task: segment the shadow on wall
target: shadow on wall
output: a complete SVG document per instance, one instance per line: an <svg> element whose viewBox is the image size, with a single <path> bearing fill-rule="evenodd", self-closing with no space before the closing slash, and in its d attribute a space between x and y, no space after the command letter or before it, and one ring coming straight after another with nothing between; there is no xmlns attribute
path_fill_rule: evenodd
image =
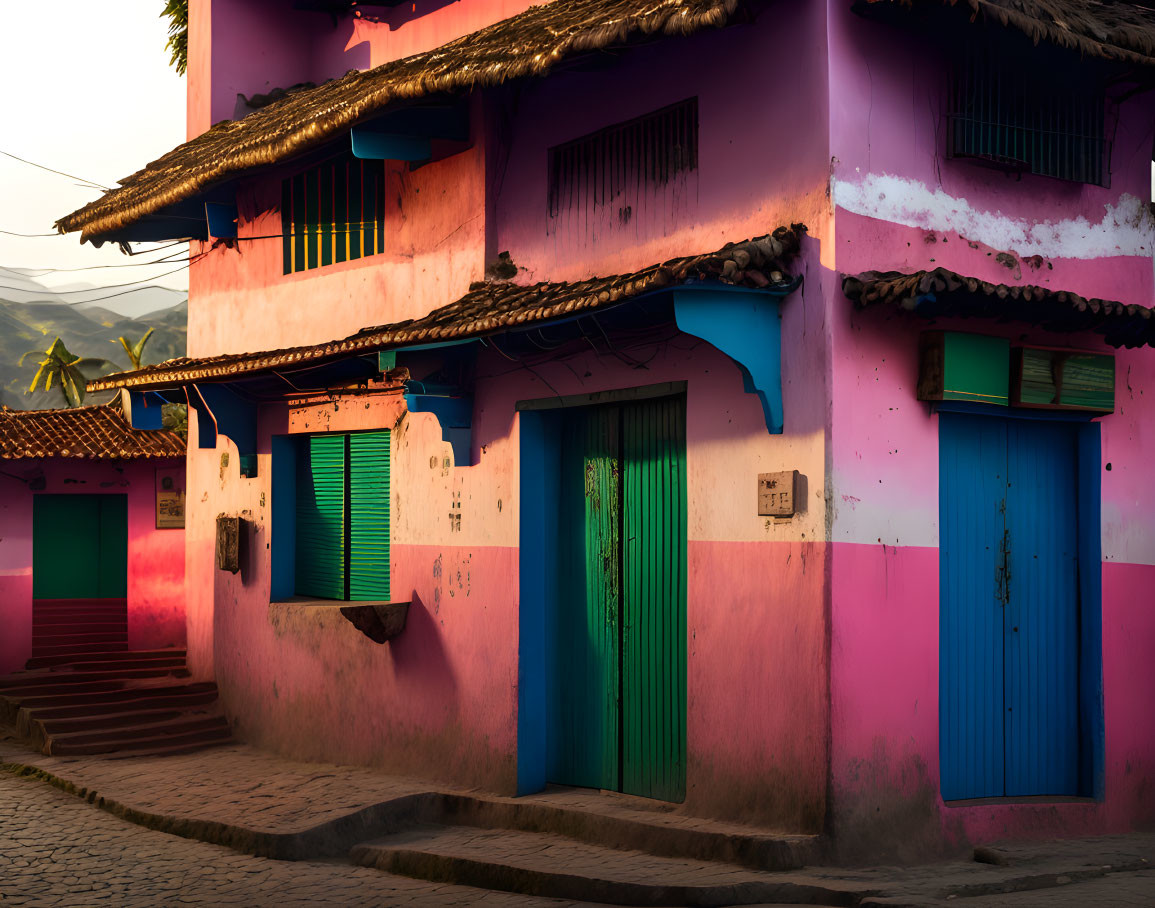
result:
<svg viewBox="0 0 1155 908"><path fill-rule="evenodd" d="M456 713L459 707L457 681L452 664L448 658L437 621L423 602L418 592L414 589L404 631L388 644L392 652L395 678L403 684L418 684L423 692L423 699L430 703L444 704L447 713Z"/></svg>

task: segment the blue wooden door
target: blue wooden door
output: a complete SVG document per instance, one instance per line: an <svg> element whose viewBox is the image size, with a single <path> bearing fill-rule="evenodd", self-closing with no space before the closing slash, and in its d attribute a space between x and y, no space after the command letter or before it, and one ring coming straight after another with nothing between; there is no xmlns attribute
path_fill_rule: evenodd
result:
<svg viewBox="0 0 1155 908"><path fill-rule="evenodd" d="M1062 423L943 413L940 417L940 748L942 793L945 800L1045 794L1078 794L1078 691L1077 458L1074 426Z"/></svg>

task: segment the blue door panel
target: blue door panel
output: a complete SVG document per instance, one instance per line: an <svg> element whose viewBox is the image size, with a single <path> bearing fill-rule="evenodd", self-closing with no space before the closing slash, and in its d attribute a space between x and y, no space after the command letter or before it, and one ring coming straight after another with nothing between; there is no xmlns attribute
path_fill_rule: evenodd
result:
<svg viewBox="0 0 1155 908"><path fill-rule="evenodd" d="M1009 484L1007 496L1009 595L1005 616L1006 700L1006 795L1077 795L1079 779L1078 667L1079 661L1078 541L1076 428L1069 424L1016 421L1009 426Z"/></svg>
<svg viewBox="0 0 1155 908"><path fill-rule="evenodd" d="M950 414L940 414L940 745L943 800L1002 796L1004 783L1003 673L1003 500L1006 480L1007 426L1002 420Z"/></svg>

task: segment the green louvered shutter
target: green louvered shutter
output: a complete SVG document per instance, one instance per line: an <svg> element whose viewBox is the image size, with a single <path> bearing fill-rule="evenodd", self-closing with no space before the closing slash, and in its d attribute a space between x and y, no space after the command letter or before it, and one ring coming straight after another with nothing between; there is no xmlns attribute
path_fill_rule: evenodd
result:
<svg viewBox="0 0 1155 908"><path fill-rule="evenodd" d="M346 450L348 435L317 435L304 439L298 465L296 563L296 591L298 595L337 599L346 599L346 553L345 536L346 514Z"/></svg>
<svg viewBox="0 0 1155 908"><path fill-rule="evenodd" d="M349 498L350 506L349 543L349 584L348 599L353 600L389 600L389 584L390 436L389 431L349 435Z"/></svg>

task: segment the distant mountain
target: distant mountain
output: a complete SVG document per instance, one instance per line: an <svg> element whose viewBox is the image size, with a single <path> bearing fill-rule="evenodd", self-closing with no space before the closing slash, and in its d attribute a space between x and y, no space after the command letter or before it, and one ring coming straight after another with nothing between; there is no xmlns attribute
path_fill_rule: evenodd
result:
<svg viewBox="0 0 1155 908"><path fill-rule="evenodd" d="M182 295L178 304L132 319L97 304L88 309L52 301L25 302L2 299L12 291L0 290L0 403L19 409L57 408L64 405L62 396L55 387L49 392L26 393L39 361L30 355L22 368L16 364L26 351L46 349L56 336L60 336L69 350L78 356L107 358L125 370L130 364L116 337L123 335L135 342L152 326L156 329L145 349L145 363L154 363L184 355L186 350L187 304ZM0 269L0 284L11 286L13 269Z"/></svg>
<svg viewBox="0 0 1155 908"><path fill-rule="evenodd" d="M0 266L0 299L23 303L40 302L64 305L80 310L98 308L117 313L120 317L137 318L170 309L187 298L187 292L148 284L123 288L99 286L82 281L50 288L40 283L38 270ZM132 278L126 278L125 283L131 282Z"/></svg>

